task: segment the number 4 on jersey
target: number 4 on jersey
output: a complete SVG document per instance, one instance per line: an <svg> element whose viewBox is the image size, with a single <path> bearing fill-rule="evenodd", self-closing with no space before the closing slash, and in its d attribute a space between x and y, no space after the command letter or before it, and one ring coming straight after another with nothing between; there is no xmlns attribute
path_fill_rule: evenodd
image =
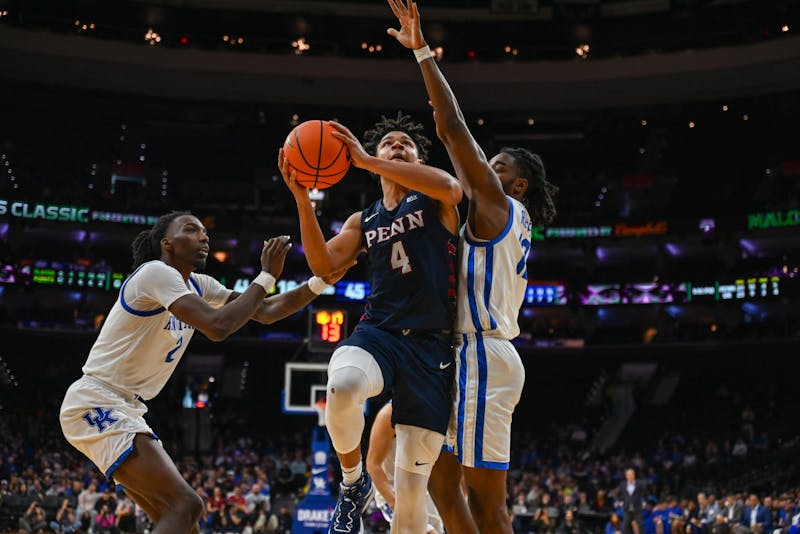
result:
<svg viewBox="0 0 800 534"><path fill-rule="evenodd" d="M392 245L391 258L391 266L393 270L401 269L401 274L406 274L412 271L412 268L410 264L410 260L405 251L402 241L397 241Z"/></svg>

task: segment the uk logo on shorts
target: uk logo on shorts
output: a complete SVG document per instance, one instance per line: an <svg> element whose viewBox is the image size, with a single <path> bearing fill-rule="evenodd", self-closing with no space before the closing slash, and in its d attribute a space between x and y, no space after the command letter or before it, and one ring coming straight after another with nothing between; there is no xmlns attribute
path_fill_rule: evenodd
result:
<svg viewBox="0 0 800 534"><path fill-rule="evenodd" d="M102 433L107 427L112 425L119 420L112 417L111 416L112 409L105 410L99 407L94 409L96 414L93 418L91 412L87 412L83 417L89 425L97 427L98 433Z"/></svg>

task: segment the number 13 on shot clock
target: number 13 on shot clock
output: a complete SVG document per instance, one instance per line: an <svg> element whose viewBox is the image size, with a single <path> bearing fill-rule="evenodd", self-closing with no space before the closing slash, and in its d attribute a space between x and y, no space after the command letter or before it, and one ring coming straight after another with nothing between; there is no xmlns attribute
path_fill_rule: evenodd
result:
<svg viewBox="0 0 800 534"><path fill-rule="evenodd" d="M347 311L340 309L319 309L315 310L311 310L309 316L309 342L311 351L322 351L333 350L338 342L342 340L347 331Z"/></svg>

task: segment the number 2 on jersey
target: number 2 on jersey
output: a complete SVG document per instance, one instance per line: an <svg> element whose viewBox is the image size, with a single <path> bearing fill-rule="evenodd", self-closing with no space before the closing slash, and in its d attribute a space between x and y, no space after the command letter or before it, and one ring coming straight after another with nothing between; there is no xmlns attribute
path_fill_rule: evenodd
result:
<svg viewBox="0 0 800 534"><path fill-rule="evenodd" d="M530 241L521 235L519 239L520 244L523 250L523 254L521 259L517 266L516 270L518 275L522 276L522 278L526 280L528 279L527 272L527 260L531 245Z"/></svg>
<svg viewBox="0 0 800 534"><path fill-rule="evenodd" d="M169 363L173 361L174 361L173 356L173 354L181 348L183 341L183 337L181 336L176 343L176 346L168 352L166 357L165 362Z"/></svg>
<svg viewBox="0 0 800 534"><path fill-rule="evenodd" d="M391 256L390 260L392 269L396 270L401 269L401 274L406 274L412 271L412 268L410 264L410 260L405 251L402 241L398 241L392 244Z"/></svg>

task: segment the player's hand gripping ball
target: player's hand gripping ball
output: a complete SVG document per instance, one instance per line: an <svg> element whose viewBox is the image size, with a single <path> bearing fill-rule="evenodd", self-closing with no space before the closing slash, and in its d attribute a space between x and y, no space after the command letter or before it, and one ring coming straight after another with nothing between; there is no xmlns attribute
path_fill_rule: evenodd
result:
<svg viewBox="0 0 800 534"><path fill-rule="evenodd" d="M312 120L301 123L290 132L285 141L283 150L291 169L295 171L297 183L309 189L325 189L335 184L343 178L349 169L350 165L349 153L345 144L330 134L336 130L324 120Z"/></svg>

